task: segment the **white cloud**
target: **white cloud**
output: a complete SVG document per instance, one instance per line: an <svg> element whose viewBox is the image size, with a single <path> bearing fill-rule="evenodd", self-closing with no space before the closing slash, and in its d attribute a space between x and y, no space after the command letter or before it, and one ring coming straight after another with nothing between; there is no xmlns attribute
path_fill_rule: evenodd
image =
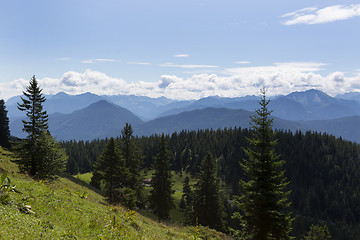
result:
<svg viewBox="0 0 360 240"><path fill-rule="evenodd" d="M284 63L274 63L274 65L266 66L247 67L229 68L223 71L224 74L232 75L236 75L251 74L255 72L260 73L264 75L268 74L272 74L275 72L315 72L323 69L321 67L325 66L327 64L322 63L304 62L286 62Z"/></svg>
<svg viewBox="0 0 360 240"><path fill-rule="evenodd" d="M115 62L118 60L111 59L100 58L96 59L92 59L79 61L82 63L88 63L103 62Z"/></svg>
<svg viewBox="0 0 360 240"><path fill-rule="evenodd" d="M182 65L170 63L166 63L164 64L159 64L159 66L164 67L168 67L185 68L189 69L198 68L216 68L219 66L211 65L204 65L188 64Z"/></svg>
<svg viewBox="0 0 360 240"><path fill-rule="evenodd" d="M188 54L178 54L173 56L173 57L179 58L183 58L191 56Z"/></svg>
<svg viewBox="0 0 360 240"><path fill-rule="evenodd" d="M45 94L54 94L58 92L63 91L69 94L80 94L86 92L90 92L100 95L137 95L153 97L159 97L163 96L173 99L198 99L204 97L217 95L224 97L236 97L248 95L258 95L261 87L267 87L269 96L281 94L288 94L295 91L302 91L314 88L325 92L331 95L356 91L360 91L360 72L355 72L353 76L348 76L342 72L335 72L325 75L318 73L326 65L322 63L292 62L294 63L278 63L268 66L246 67L233 68L225 69L222 76L207 73L190 75L190 77L184 78L173 75L162 75L158 81L154 82L149 82L141 81L133 83L129 83L122 79L111 77L103 73L90 70L80 73L71 71L64 73L61 78L48 78L38 79L40 86ZM16 95L21 95L27 86L30 80L18 79L8 83L0 83L0 94L5 100Z"/></svg>
<svg viewBox="0 0 360 240"><path fill-rule="evenodd" d="M360 4L353 4L348 6L342 5L334 5L319 9L314 7L310 8L306 8L282 15L283 18L289 18L284 23L284 25L307 24L317 24L326 23L343 20L349 19L353 17L360 16Z"/></svg>
<svg viewBox="0 0 360 240"><path fill-rule="evenodd" d="M145 62L128 62L128 64L142 65L151 65L151 63Z"/></svg>
<svg viewBox="0 0 360 240"><path fill-rule="evenodd" d="M247 61L237 61L234 63L239 64L248 64L251 62Z"/></svg>
<svg viewBox="0 0 360 240"><path fill-rule="evenodd" d="M83 60L79 62L84 63L88 63L86 64L90 63L94 63L94 61L92 60Z"/></svg>
<svg viewBox="0 0 360 240"><path fill-rule="evenodd" d="M103 62L114 62L117 60L111 59L105 59L102 58L98 59L94 59L94 61Z"/></svg>
<svg viewBox="0 0 360 240"><path fill-rule="evenodd" d="M63 58L58 58L55 60L60 61L68 61L72 59L68 57L61 57Z"/></svg>

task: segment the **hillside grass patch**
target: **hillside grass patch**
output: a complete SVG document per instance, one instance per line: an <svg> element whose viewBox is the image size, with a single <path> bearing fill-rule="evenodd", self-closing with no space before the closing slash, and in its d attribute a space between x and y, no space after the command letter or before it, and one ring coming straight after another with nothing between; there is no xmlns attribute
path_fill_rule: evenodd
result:
<svg viewBox="0 0 360 240"><path fill-rule="evenodd" d="M108 205L103 196L93 191L85 185L80 185L69 178L61 178L50 182L36 181L24 175L20 175L16 166L12 161L14 160L10 152L0 148L0 168L4 171L9 172L13 170L14 174L10 174L11 181L22 194L11 193L11 203L7 205L0 205L0 214L1 218L0 227L0 239L194 239L198 237L206 239L222 239L227 238L225 235L203 227L183 227L179 224L172 222L159 223L155 220L139 213L125 208L121 206L116 206ZM25 213L20 209L25 205L29 207L33 213ZM88 173L87 180L91 176Z"/></svg>

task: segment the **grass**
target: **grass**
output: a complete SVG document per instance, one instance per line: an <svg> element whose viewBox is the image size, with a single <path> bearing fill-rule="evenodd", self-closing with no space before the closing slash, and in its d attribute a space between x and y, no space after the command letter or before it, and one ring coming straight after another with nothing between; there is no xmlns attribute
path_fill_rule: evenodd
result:
<svg viewBox="0 0 360 240"><path fill-rule="evenodd" d="M73 176L88 184L90 184L90 182L92 177L92 173L90 172L82 174L78 174L75 176Z"/></svg>
<svg viewBox="0 0 360 240"><path fill-rule="evenodd" d="M184 221L184 212L182 212L179 208L180 201L183 194L183 185L184 179L188 176L190 179L190 185L194 185L196 182L188 173L184 173L180 174L173 171L172 174L173 175L172 179L174 184L173 185L172 189L174 190L174 195L173 193L175 208L170 210L170 217L173 221L181 223ZM152 188L150 187L145 187L145 195L148 196ZM153 171L148 171L146 175L145 174L145 178L151 178L153 173Z"/></svg>
<svg viewBox="0 0 360 240"><path fill-rule="evenodd" d="M106 203L103 196L93 191L84 184L77 184L76 178L61 178L52 182L37 182L26 176L18 173L17 166L12 162L13 158L11 153L0 148L0 170L8 172L12 182L22 194L11 193L12 202L7 205L0 204L0 214L1 218L0 227L0 239L197 239L223 239L228 237L211 229L200 227L184 227L175 223L160 223L152 219L137 212L131 211L121 206L113 206ZM25 214L19 210L26 205L30 206L34 214ZM83 178L89 180L89 174Z"/></svg>

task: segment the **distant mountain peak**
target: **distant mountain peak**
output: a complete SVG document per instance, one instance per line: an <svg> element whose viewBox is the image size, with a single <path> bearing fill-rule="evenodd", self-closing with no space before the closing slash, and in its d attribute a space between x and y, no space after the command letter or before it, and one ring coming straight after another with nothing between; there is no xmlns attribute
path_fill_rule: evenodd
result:
<svg viewBox="0 0 360 240"><path fill-rule="evenodd" d="M62 96L69 95L63 91L57 93L53 96Z"/></svg>
<svg viewBox="0 0 360 240"><path fill-rule="evenodd" d="M300 92L294 92L286 96L285 97L289 99L300 103L305 106L317 104L329 104L335 102L336 102L336 100L322 91L314 89L311 89L306 91Z"/></svg>

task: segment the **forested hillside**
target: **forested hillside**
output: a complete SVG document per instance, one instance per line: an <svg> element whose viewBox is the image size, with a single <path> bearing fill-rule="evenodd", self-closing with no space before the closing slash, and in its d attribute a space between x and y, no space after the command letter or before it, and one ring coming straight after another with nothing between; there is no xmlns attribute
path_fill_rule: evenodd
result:
<svg viewBox="0 0 360 240"><path fill-rule="evenodd" d="M96 192L88 185L76 178L70 176L62 177L55 181L36 181L28 176L19 173L18 166L13 162L16 155L0 147L0 239L23 239L27 240L38 239L190 239L198 238L209 239L230 239L224 234L202 227L182 227L178 224L170 223L159 223L148 214L144 215L121 206L108 205L103 196ZM22 193L6 191L6 184L10 184L10 188ZM3 178L3 172L8 172L7 178Z"/></svg>
<svg viewBox="0 0 360 240"><path fill-rule="evenodd" d="M342 140L330 135L313 132L298 132L294 133L282 131L276 134L278 140L277 151L286 162L286 177L290 181L289 190L292 190L290 198L295 219L293 232L295 236L302 236L308 229L311 224L327 224L334 239L356 239L360 234L360 146L356 143ZM201 161L210 151L216 159L218 171L226 197L230 199L239 193L239 180L244 176L239 163L245 156L243 149L248 147L246 138L250 136L250 131L246 129L234 128L235 129L184 131L167 136L171 158L171 168L176 171L186 171L196 176L199 171ZM74 141L62 143L69 155L68 172L73 173L91 171L94 163L108 140L98 140L93 142ZM135 139L137 144L142 149L144 158L144 168L152 168L153 158L157 153L157 145L160 136L154 135ZM227 225L235 228L237 223L231 221L231 214L234 209L227 204Z"/></svg>

